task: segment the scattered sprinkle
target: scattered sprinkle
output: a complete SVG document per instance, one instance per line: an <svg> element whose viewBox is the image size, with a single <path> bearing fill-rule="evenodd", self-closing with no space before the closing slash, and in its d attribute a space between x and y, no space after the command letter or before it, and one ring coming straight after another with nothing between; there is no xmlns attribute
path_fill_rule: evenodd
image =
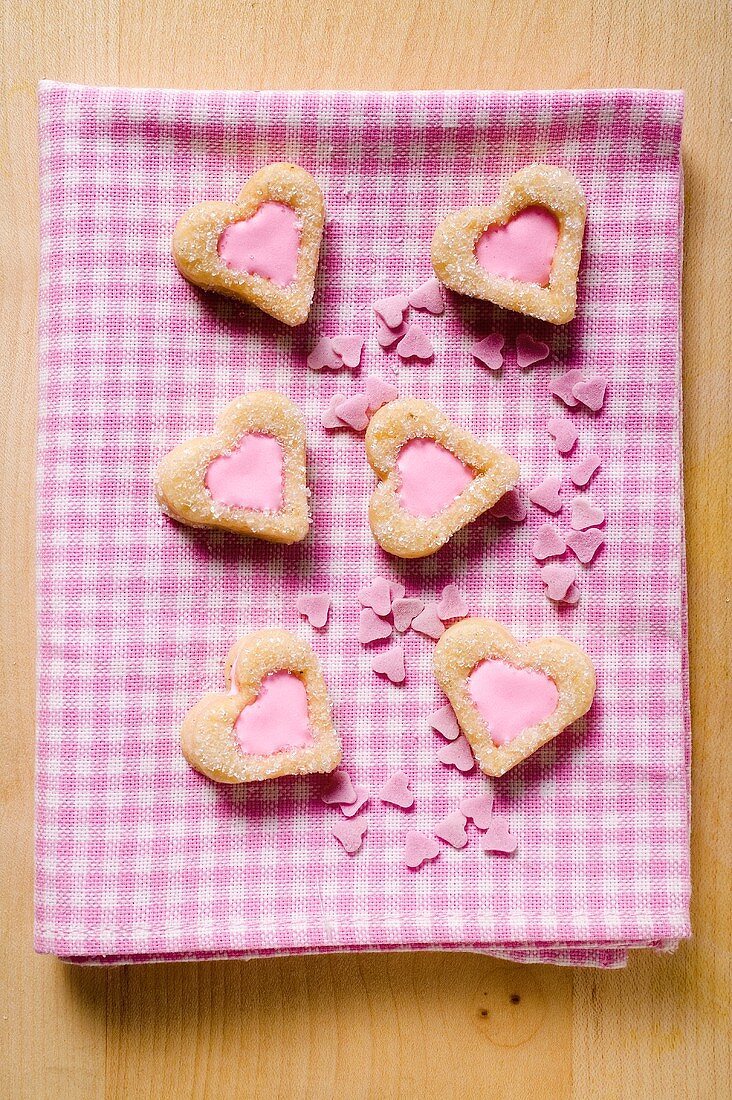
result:
<svg viewBox="0 0 732 1100"><path fill-rule="evenodd" d="M443 840L456 849L460 849L466 846L468 842L468 837L466 829L466 819L459 809L448 815L435 826L434 835Z"/></svg>
<svg viewBox="0 0 732 1100"><path fill-rule="evenodd" d="M352 805L356 800L356 791L348 774L345 770L339 769L329 774L327 778L323 789L320 795L321 800L328 805Z"/></svg>
<svg viewBox="0 0 732 1100"><path fill-rule="evenodd" d="M558 602L564 601L572 585L576 580L576 569L571 566L556 564L548 564L541 569L541 577L547 588L547 595L549 599Z"/></svg>
<svg viewBox="0 0 732 1100"><path fill-rule="evenodd" d="M356 336L338 336L332 338L331 342L333 351L340 359L343 365L348 368L355 369L360 365L364 344L364 338Z"/></svg>
<svg viewBox="0 0 732 1100"><path fill-rule="evenodd" d="M570 477L573 483L578 487L582 488L586 486L600 467L601 463L601 459L598 455L593 453L573 466L570 470Z"/></svg>
<svg viewBox="0 0 732 1100"><path fill-rule="evenodd" d="M310 625L317 629L323 628L327 623L331 602L330 596L326 594L302 594L297 597L296 608L299 614L307 619Z"/></svg>
<svg viewBox="0 0 732 1100"><path fill-rule="evenodd" d="M528 368L539 362L545 360L549 355L550 350L548 345L542 341L536 340L528 334L524 333L519 333L516 339L516 355L519 368L524 369Z"/></svg>
<svg viewBox="0 0 732 1100"><path fill-rule="evenodd" d="M548 512L555 514L562 510L562 502L560 494L561 476L549 476L529 492L529 498L532 502Z"/></svg>
<svg viewBox="0 0 732 1100"><path fill-rule="evenodd" d="M434 349L431 341L425 332L417 325L411 323L396 348L397 355L404 360L413 359L428 360L434 356Z"/></svg>
<svg viewBox="0 0 732 1100"><path fill-rule="evenodd" d="M404 585L396 581L390 581L392 605L393 606L394 601L400 600L404 598L406 589Z"/></svg>
<svg viewBox="0 0 732 1100"><path fill-rule="evenodd" d="M605 541L604 534L594 527L587 530L569 532L566 538L567 544L580 562L587 565L591 562Z"/></svg>
<svg viewBox="0 0 732 1100"><path fill-rule="evenodd" d="M555 527L548 523L541 526L532 545L532 554L536 560L542 561L552 557L558 557L564 554L567 548L565 541Z"/></svg>
<svg viewBox="0 0 732 1100"><path fill-rule="evenodd" d="M331 827L332 834L337 839L348 854L352 855L359 851L363 842L363 837L367 830L367 824L364 819L356 820L338 820Z"/></svg>
<svg viewBox="0 0 732 1100"><path fill-rule="evenodd" d="M511 489L490 509L490 513L493 518L500 519L506 519L515 523L522 523L526 518L528 511L527 505L520 495L517 489Z"/></svg>
<svg viewBox="0 0 732 1100"><path fill-rule="evenodd" d="M367 645L375 641L384 639L390 637L392 633L392 627L390 623L381 618L370 608L363 608L360 613L358 640L362 645Z"/></svg>
<svg viewBox="0 0 732 1100"><path fill-rule="evenodd" d="M372 608L375 613L382 617L387 616L390 612L392 599L390 582L386 578L377 577L370 586L360 590L357 595L357 599L362 606Z"/></svg>
<svg viewBox="0 0 732 1100"><path fill-rule="evenodd" d="M597 527L604 523L605 515L603 508L594 504L586 497L578 496L572 502L571 527L576 531L581 531L588 528Z"/></svg>
<svg viewBox="0 0 732 1100"><path fill-rule="evenodd" d="M390 329L395 329L400 326L409 307L409 300L405 295L395 294L378 300L373 303L373 310L379 320Z"/></svg>
<svg viewBox="0 0 732 1100"><path fill-rule="evenodd" d="M402 684L405 679L405 668L404 651L402 645L394 645L389 649L372 657L372 668L375 673L386 676L393 684Z"/></svg>
<svg viewBox="0 0 732 1100"><path fill-rule="evenodd" d="M505 819L494 816L487 830L481 840L482 850L486 852L498 852L506 854L511 854L516 850L518 841L509 831L508 825Z"/></svg>
<svg viewBox="0 0 732 1100"><path fill-rule="evenodd" d="M355 785L354 789L356 793L356 798L354 802L350 804L339 804L339 808L344 815L349 818L354 817L365 805L369 800L370 795L366 787Z"/></svg>
<svg viewBox="0 0 732 1100"><path fill-rule="evenodd" d="M578 401L573 392L573 387L583 379L582 371L577 369L572 369L550 383L548 387L550 393L558 398L570 407L576 407Z"/></svg>
<svg viewBox="0 0 732 1100"><path fill-rule="evenodd" d="M398 598L393 600L392 607L394 626L399 633L404 633L411 626L413 621L424 609L424 602L418 598L414 597Z"/></svg>
<svg viewBox="0 0 732 1100"><path fill-rule="evenodd" d="M336 391L332 396L328 405L321 415L321 425L326 429L332 429L343 428L347 426L337 415L336 410L346 399L346 395Z"/></svg>
<svg viewBox="0 0 732 1100"><path fill-rule="evenodd" d="M398 391L396 387L390 383L375 376L371 376L365 379L365 393L368 400L368 408L370 412L374 412L386 404L394 400L398 397Z"/></svg>
<svg viewBox="0 0 732 1100"><path fill-rule="evenodd" d="M444 311L444 302L439 281L433 276L411 293L408 300L411 307L420 310L424 310L434 315L441 315Z"/></svg>
<svg viewBox="0 0 732 1100"><path fill-rule="evenodd" d="M426 861L435 859L440 853L440 847L436 839L425 835L415 830L408 830L405 840L405 862L408 867L416 870Z"/></svg>
<svg viewBox="0 0 732 1100"><path fill-rule="evenodd" d="M499 370L503 364L503 357L502 350L505 344L505 338L499 333L492 333L473 344L470 349L471 355L483 365L492 370Z"/></svg>
<svg viewBox="0 0 732 1100"><path fill-rule="evenodd" d="M391 804L403 809L410 809L413 805L416 798L409 788L409 780L404 772L395 772L379 791L379 798L384 803Z"/></svg>
<svg viewBox="0 0 732 1100"><path fill-rule="evenodd" d="M307 365L311 370L319 371L325 368L335 370L341 369L344 365L342 360L338 357L333 349L332 342L329 337L322 336L307 357Z"/></svg>
<svg viewBox="0 0 732 1100"><path fill-rule="evenodd" d="M377 333L377 341L382 348L389 348L407 333L409 326L406 322L402 322L397 328L393 329L384 324L380 324Z"/></svg>
<svg viewBox="0 0 732 1100"><path fill-rule="evenodd" d="M576 400L592 411L597 412L603 407L608 384L607 380L599 376L595 376L585 381L578 381L572 388L572 393Z"/></svg>
<svg viewBox="0 0 732 1100"><path fill-rule="evenodd" d="M473 767L475 762L471 748L465 736L461 733L453 742L442 747L437 754L441 763L449 766L453 766L463 773L469 772Z"/></svg>
<svg viewBox="0 0 732 1100"><path fill-rule="evenodd" d="M435 640L439 639L444 632L445 628L438 614L436 602L428 602L423 609L413 620L411 624L413 630Z"/></svg>
<svg viewBox="0 0 732 1100"><path fill-rule="evenodd" d="M361 431L365 429L368 423L368 399L365 394L356 394L337 405L335 409L336 416L347 425L357 431Z"/></svg>
<svg viewBox="0 0 732 1100"><path fill-rule="evenodd" d="M579 433L571 421L565 418L552 418L548 421L547 428L548 433L554 438L558 452L562 454L569 454L577 443Z"/></svg>
<svg viewBox="0 0 732 1100"><path fill-rule="evenodd" d="M450 704L446 704L433 713L428 719L430 726L448 740L453 741L457 739L460 735L460 728L453 710Z"/></svg>
<svg viewBox="0 0 732 1100"><path fill-rule="evenodd" d="M448 584L443 590L437 608L437 615L443 622L466 617L469 611L467 602L456 586L453 584Z"/></svg>
<svg viewBox="0 0 732 1100"><path fill-rule="evenodd" d="M465 817L472 821L479 830L486 830L489 826L492 818L493 804L493 794L489 792L462 800L459 805L460 810Z"/></svg>

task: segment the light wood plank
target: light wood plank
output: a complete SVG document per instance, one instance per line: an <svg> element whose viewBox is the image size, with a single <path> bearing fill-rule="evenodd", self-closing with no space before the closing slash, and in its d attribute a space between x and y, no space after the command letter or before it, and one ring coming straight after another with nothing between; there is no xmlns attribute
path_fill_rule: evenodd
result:
<svg viewBox="0 0 732 1100"><path fill-rule="evenodd" d="M0 302L4 348L0 467L6 534L0 551L1 685L7 742L17 747L0 778L2 843L8 862L2 884L3 938L0 957L2 1060L0 1095L37 1097L281 1095L430 1096L554 1097L714 1098L730 1094L729 1033L730 955L729 764L714 742L729 725L730 560L724 545L729 523L730 425L729 317L730 19L728 5L712 0L685 6L680 0L501 4L440 0L335 2L159 0L48 1L40 5L13 0L4 7L3 115L0 130L4 294ZM312 958L91 971L74 969L31 955L33 619L32 524L36 242L35 82L42 76L84 82L193 87L570 87L620 85L684 86L688 94L685 151L687 194L685 321L686 472L695 743L694 802L695 941L673 958L636 957L626 972L602 974L514 966L478 957L435 954Z"/></svg>

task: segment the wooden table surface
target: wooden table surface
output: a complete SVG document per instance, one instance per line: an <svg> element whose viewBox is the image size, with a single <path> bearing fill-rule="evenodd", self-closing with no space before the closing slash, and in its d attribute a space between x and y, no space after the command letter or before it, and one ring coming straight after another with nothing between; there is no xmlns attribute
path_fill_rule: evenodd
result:
<svg viewBox="0 0 732 1100"><path fill-rule="evenodd" d="M5 518L1 541L2 666L0 686L6 759L0 777L2 940L0 947L0 1097L16 1098L309 1096L513 1098L675 1100L732 1096L729 1035L730 965L730 574L729 533L731 197L730 6L723 0L603 0L483 2L479 0L157 0L13 0L4 3L0 168L3 290L0 306L3 340L0 475ZM40 77L87 83L192 87L519 88L618 86L684 87L688 96L684 151L686 186L684 325L685 451L691 626L692 707L694 724L693 941L669 958L640 953L624 971L607 973L507 964L479 956L434 954L364 955L97 969L74 968L32 951L32 855L34 659L33 515L37 234L36 84Z"/></svg>

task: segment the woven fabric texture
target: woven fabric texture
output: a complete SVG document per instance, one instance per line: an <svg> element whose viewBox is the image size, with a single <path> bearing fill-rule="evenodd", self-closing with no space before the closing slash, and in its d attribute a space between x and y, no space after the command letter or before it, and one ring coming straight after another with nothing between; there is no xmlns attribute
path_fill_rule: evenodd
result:
<svg viewBox="0 0 732 1100"><path fill-rule="evenodd" d="M524 960L618 966L633 947L670 948L689 933L689 746L681 457L679 321L682 95L656 91L410 93L190 92L93 88L45 83L40 90L41 205L36 922L36 949L84 962L257 955L352 949L463 948ZM521 639L562 632L590 652L599 676L591 715L494 785L497 807L520 840L511 858L483 854L477 837L413 873L402 861L407 828L425 831L489 781L476 769L466 775L440 764L427 716L444 702L431 673L432 641L410 632L406 637L407 683L394 687L370 671L373 650L358 645L356 591L379 574L402 580L408 593L432 598L450 581L465 593L472 613L499 618ZM464 427L507 448L521 463L523 492L549 474L562 474L565 505L556 525L568 529L571 462L595 450L603 463L588 492L607 511L606 545L579 577L580 603L564 610L547 601L530 543L547 516L534 506L523 526L485 519L462 531L436 556L413 564L388 559L373 541L365 513L374 481L357 433L323 431L319 415L334 391L357 392L368 373L395 380L402 395L429 398ZM414 315L436 346L433 363L408 365L378 348L372 302L385 294L413 289L430 276L429 243L438 218L460 205L493 201L507 175L535 159L568 167L585 188L589 210L575 321L558 329L448 294L444 316ZM204 690L224 690L221 664L237 636L273 624L309 638L323 665L350 776L372 792L364 848L350 859L329 833L339 811L321 804L317 777L230 788L209 782L186 766L179 747L180 720ZM289 549L176 526L156 508L151 477L159 458L178 441L210 431L216 414L233 397L262 386L289 394L306 414L314 522L308 541ZM181 211L201 199L232 199L254 169L288 159L310 170L323 186L329 217L310 321L296 330L187 285L171 263L171 233ZM548 381L575 367L610 380L602 412L567 410L548 393ZM307 370L306 355L321 335L360 334L367 340L360 374ZM328 630L315 633L295 612L297 594L322 591L334 598ZM380 803L375 792L397 768L407 772L417 801L409 814ZM506 365L493 374L471 359L470 344L493 330L506 336ZM530 371L517 370L513 348L519 331L548 341L552 357ZM561 458L546 431L548 418L567 415L581 432L574 456Z"/></svg>

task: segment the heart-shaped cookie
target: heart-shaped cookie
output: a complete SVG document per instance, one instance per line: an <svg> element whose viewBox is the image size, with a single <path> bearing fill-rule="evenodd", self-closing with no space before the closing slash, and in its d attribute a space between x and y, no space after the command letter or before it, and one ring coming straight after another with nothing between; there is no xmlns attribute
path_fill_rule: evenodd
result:
<svg viewBox="0 0 732 1100"><path fill-rule="evenodd" d="M372 416L365 437L367 459L380 481L371 497L369 519L375 539L386 552L401 558L419 558L435 553L461 528L474 520L499 500L519 480L519 466L513 458L497 448L479 441L468 432L456 426L435 406L423 400L401 399L387 404Z"/></svg>
<svg viewBox="0 0 732 1100"><path fill-rule="evenodd" d="M157 498L161 508L170 517L189 526L223 528L240 534L275 542L290 544L305 539L309 529L308 491L306 485L305 423L299 409L288 397L271 391L257 391L233 400L218 416L214 435L192 439L176 447L163 458L156 472L155 481Z"/></svg>
<svg viewBox="0 0 732 1100"><path fill-rule="evenodd" d="M235 643L229 652L224 669L228 693L208 693L186 714L181 731L182 751L189 764L196 770L217 782L236 783L259 781L289 775L332 772L340 762L342 753L340 742L332 724L330 702L318 660L309 645L288 631L270 628L251 634Z"/></svg>
<svg viewBox="0 0 732 1100"><path fill-rule="evenodd" d="M523 646L501 625L493 620L474 618L461 621L448 629L437 644L433 658L436 679L450 701L461 728L470 744L480 768L488 775L499 777L529 756L589 710L594 697L595 673L590 657L572 642L560 637L545 637Z"/></svg>
<svg viewBox="0 0 732 1100"><path fill-rule="evenodd" d="M576 305L576 286L586 215L585 197L577 180L566 169L533 163L511 176L505 185L497 202L491 207L467 207L450 214L436 227L431 246L432 263L437 277L452 290L468 296L492 302L499 306L557 324L563 324L574 318Z"/></svg>
<svg viewBox="0 0 732 1100"><path fill-rule="evenodd" d="M312 301L325 218L324 200L320 187L307 171L290 163L269 164L253 175L244 185L235 202L201 202L190 208L180 217L173 235L172 254L179 271L190 282L206 290L221 293L252 305L290 326L300 325L307 320Z"/></svg>

